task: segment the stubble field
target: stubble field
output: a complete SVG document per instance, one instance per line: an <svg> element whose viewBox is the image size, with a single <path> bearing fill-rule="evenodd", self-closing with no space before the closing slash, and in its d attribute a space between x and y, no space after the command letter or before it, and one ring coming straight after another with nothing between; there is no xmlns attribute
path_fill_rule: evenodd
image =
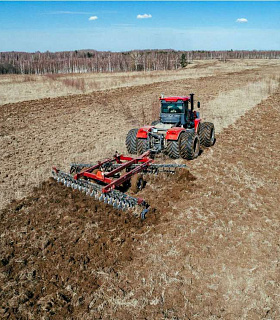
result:
<svg viewBox="0 0 280 320"><path fill-rule="evenodd" d="M143 78L141 84L120 87L61 97L40 99L2 105L0 109L1 117L1 232L1 264L0 285L1 317L36 318L131 319L276 319L280 317L279 302L279 195L279 124L280 116L279 61L267 61L239 62L238 67L219 62L201 65L180 72L179 79L174 76L174 72ZM143 223L127 213L119 212L76 192L66 189L49 179L52 164L67 170L71 162L94 162L118 151L125 152L124 142L127 130L155 120L158 111L158 96L162 93L169 95L187 94L193 91L201 102L201 112L204 119L214 122L218 132L216 144L210 149L204 150L198 159L188 162L179 159L174 162L187 164L190 171L171 177L148 178L146 187L140 194L154 209ZM162 156L157 162L172 162Z"/></svg>

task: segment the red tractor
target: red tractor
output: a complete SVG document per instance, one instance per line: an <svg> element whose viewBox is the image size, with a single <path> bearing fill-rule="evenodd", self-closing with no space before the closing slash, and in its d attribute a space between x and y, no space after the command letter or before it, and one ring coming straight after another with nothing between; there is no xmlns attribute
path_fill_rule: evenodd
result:
<svg viewBox="0 0 280 320"><path fill-rule="evenodd" d="M209 122L202 122L198 111L194 111L194 93L189 96L178 97L165 97L163 95L160 99L161 103L161 108L160 119L147 126L137 129L131 129L128 133L126 139L126 145L127 149L130 154L142 154L148 150L156 153L163 152L174 159L181 158L191 160L196 158L199 154L200 150L200 146L211 147L215 141L215 131L214 124ZM198 102L196 107L200 108L200 102Z"/></svg>

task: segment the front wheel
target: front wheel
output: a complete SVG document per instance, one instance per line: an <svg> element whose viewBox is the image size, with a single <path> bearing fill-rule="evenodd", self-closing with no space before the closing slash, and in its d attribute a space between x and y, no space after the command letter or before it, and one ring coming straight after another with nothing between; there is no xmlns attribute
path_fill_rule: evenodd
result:
<svg viewBox="0 0 280 320"><path fill-rule="evenodd" d="M180 154L183 159L192 160L198 157L200 150L200 141L198 136L195 132L189 131L191 132L186 131L181 133L179 142Z"/></svg>
<svg viewBox="0 0 280 320"><path fill-rule="evenodd" d="M214 124L209 122L202 122L200 126L199 136L200 138L200 144L205 147L210 147L214 145L215 141L215 131Z"/></svg>

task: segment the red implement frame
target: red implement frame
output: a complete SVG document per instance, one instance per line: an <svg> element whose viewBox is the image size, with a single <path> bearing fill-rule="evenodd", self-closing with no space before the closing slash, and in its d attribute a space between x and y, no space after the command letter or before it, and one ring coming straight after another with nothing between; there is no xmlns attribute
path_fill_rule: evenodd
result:
<svg viewBox="0 0 280 320"><path fill-rule="evenodd" d="M134 175L142 171L150 165L153 161L149 156L151 151L148 151L138 157L134 158L121 155L117 155L112 159L107 159L101 162L76 174L74 177L76 180L82 177L86 177L106 184L102 189L102 193L106 193L128 180ZM96 174L91 172L97 169L101 169L102 165L108 163L112 163L115 162L121 165L115 169L109 172L105 172L99 171ZM134 164L138 164L140 165L116 179L112 179L111 177L125 169L129 167Z"/></svg>

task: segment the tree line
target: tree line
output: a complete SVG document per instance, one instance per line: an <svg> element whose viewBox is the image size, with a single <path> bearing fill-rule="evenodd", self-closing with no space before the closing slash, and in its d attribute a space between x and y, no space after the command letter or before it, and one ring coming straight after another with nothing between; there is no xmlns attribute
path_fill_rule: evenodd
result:
<svg viewBox="0 0 280 320"><path fill-rule="evenodd" d="M164 50L136 50L124 52L115 52L88 50L74 50L76 51L52 52L36 52L32 53L22 52L0 52L0 74L27 74L70 73L103 72L151 71L156 70L169 70L183 68L194 60L205 60L218 59L224 61L231 59L280 59L280 51L259 51L255 50L251 51L238 51L234 50L224 51L186 51Z"/></svg>

